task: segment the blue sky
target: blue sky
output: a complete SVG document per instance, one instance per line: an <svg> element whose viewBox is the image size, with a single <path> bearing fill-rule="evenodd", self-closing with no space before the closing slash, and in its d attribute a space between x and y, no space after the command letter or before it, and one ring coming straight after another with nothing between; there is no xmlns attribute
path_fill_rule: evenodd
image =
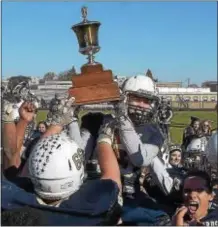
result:
<svg viewBox="0 0 218 227"><path fill-rule="evenodd" d="M86 57L79 53L77 40L71 26L81 21L81 7L85 4L88 8L88 19L100 21L99 39L101 50L96 56L96 60L102 63L106 69L112 69L114 73L123 76L129 76L144 72L149 68L160 81L184 81L189 77L192 83L200 83L205 80L216 80L217 76L217 2L211 2L2 2L2 77L15 76L21 74L27 76L37 76L41 77L50 70L57 73L69 69L74 65L79 72L81 67L86 61Z"/></svg>

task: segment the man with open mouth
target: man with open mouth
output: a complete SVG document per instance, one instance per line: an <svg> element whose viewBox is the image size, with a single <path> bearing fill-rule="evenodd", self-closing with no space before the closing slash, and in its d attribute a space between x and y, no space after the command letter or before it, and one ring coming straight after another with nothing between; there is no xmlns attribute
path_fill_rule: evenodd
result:
<svg viewBox="0 0 218 227"><path fill-rule="evenodd" d="M173 224L176 226L194 226L198 225L205 226L218 226L218 207L213 205L213 191L211 181L209 176L206 172L197 170L189 172L185 178L183 188L184 205L180 208L177 211L173 218Z"/></svg>

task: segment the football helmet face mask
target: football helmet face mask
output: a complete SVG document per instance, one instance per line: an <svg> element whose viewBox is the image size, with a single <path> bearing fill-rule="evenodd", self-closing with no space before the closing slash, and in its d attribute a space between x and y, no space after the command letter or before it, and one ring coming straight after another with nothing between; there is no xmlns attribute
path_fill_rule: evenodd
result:
<svg viewBox="0 0 218 227"><path fill-rule="evenodd" d="M127 96L127 101L128 115L132 121L135 125L142 125L148 122L152 121L157 111L159 105L159 101L158 92L155 83L151 78L144 75L138 75L128 79L125 81L122 89L123 93Z"/></svg>

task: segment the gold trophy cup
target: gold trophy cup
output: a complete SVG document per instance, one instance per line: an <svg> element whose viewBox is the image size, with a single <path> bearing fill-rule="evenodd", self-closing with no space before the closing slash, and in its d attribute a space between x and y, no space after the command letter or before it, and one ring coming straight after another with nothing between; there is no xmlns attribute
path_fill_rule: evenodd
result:
<svg viewBox="0 0 218 227"><path fill-rule="evenodd" d="M84 55L88 55L88 62L81 67L81 73L72 77L72 82L73 86L69 90L69 95L74 96L78 105L99 103L119 100L120 96L118 84L113 80L113 75L111 70L103 70L103 66L99 63L94 61L94 56L100 49L98 38L98 33L100 25L100 22L87 20L87 7L82 7L82 13L83 21L80 23L73 26L72 29L75 33L77 37L79 45L79 52Z"/></svg>
<svg viewBox="0 0 218 227"><path fill-rule="evenodd" d="M88 65L92 65L95 64L94 59L94 54L98 52L100 49L100 47L98 41L98 31L101 24L99 23L101 22L93 21L88 21L86 17L87 17L87 7L83 7L81 11L82 11L83 22L80 23L73 26L72 29L76 34L78 40L79 46L79 51L81 54L88 55Z"/></svg>

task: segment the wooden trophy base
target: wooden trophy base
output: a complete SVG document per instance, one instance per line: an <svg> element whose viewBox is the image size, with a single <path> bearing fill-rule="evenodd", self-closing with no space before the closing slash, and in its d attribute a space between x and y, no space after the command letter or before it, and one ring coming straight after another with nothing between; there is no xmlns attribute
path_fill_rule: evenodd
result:
<svg viewBox="0 0 218 227"><path fill-rule="evenodd" d="M81 67L81 74L72 77L72 82L73 86L69 89L69 95L75 97L75 104L79 105L88 104L102 103L103 102L118 101L120 98L119 86L118 85L113 79L113 75L111 70L103 70L103 66L101 64L97 64L95 65L86 65Z"/></svg>

